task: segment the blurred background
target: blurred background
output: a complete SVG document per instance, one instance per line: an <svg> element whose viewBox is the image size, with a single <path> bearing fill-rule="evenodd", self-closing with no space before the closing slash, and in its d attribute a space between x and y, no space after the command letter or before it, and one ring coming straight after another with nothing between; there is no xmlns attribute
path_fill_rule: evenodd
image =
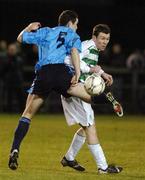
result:
<svg viewBox="0 0 145 180"><path fill-rule="evenodd" d="M144 36L145 32L145 2L140 0L127 1L111 0L34 0L0 0L0 23L1 21L0 30L0 112L13 113L17 113L22 112L26 100L27 90L30 86L34 77L34 66L37 60L37 49L35 46L21 45L15 41L20 31L30 23L36 21L41 22L42 26L48 26L52 27L57 25L57 20L60 13L64 10L68 9L75 10L79 16L79 22L78 33L83 41L91 38L91 35L93 26L99 23L105 23L109 25L112 31L111 36L111 40L106 51L100 54L100 59L99 63L105 71L113 75L114 81L114 85L112 86L112 90L116 99L122 103L125 113L130 114L145 114L145 40ZM59 95L55 93L51 93L48 98L45 104L40 111L50 113L58 113L62 112L62 109ZM112 113L112 107L108 105L104 105L98 104L96 108L94 106L95 113L101 113L108 114Z"/></svg>

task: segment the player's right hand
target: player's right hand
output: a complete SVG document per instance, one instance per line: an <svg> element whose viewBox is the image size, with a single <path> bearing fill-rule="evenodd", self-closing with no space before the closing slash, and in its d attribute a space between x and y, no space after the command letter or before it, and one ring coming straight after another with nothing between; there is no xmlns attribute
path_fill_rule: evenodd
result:
<svg viewBox="0 0 145 180"><path fill-rule="evenodd" d="M34 23L30 23L27 27L26 29L29 31L34 31L40 28L41 26L40 22L32 22Z"/></svg>
<svg viewBox="0 0 145 180"><path fill-rule="evenodd" d="M79 80L79 76L74 75L71 80L71 86L76 86Z"/></svg>

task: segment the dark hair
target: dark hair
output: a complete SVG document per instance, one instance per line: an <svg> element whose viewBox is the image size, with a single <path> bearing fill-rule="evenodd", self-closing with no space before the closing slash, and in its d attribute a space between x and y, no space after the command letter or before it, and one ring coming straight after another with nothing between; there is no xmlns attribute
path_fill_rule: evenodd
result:
<svg viewBox="0 0 145 180"><path fill-rule="evenodd" d="M66 11L63 11L60 15L58 19L58 24L64 26L66 26L69 21L72 21L70 22L74 23L78 17L77 13L73 11L69 10L64 10Z"/></svg>
<svg viewBox="0 0 145 180"><path fill-rule="evenodd" d="M108 25L104 24L99 24L95 26L94 26L92 35L95 35L97 37L98 36L100 32L107 34L110 34L111 32L110 27Z"/></svg>

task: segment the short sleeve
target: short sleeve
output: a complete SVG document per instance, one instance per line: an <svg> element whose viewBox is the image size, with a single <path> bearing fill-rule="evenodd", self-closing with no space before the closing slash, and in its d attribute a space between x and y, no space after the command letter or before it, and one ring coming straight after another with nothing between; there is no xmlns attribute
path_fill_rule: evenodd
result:
<svg viewBox="0 0 145 180"><path fill-rule="evenodd" d="M24 31L22 37L22 39L23 43L32 44L36 44L36 45L40 44L42 40L46 37L46 35L49 30L49 28L48 28L44 27L46 28L41 28L34 32L28 32Z"/></svg>
<svg viewBox="0 0 145 180"><path fill-rule="evenodd" d="M70 34L69 35L67 40L68 42L67 46L68 46L69 53L71 52L69 51L73 48L79 49L78 50L80 53L82 48L81 47L81 41L79 35L76 35L78 34L72 31L68 33Z"/></svg>

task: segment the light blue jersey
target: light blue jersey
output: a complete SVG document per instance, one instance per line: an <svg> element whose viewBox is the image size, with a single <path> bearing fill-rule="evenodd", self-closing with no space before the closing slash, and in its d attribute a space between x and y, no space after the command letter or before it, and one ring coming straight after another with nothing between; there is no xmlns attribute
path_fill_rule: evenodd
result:
<svg viewBox="0 0 145 180"><path fill-rule="evenodd" d="M80 37L70 28L63 26L56 26L58 27L51 28L47 27L41 28L35 32L26 32L25 30L22 36L23 43L34 44L38 46L38 52L39 58L35 68L37 71L41 66L49 64L55 64L64 63L64 58L65 60L66 55L70 55L70 53L72 48L77 48L80 53L81 51L81 44Z"/></svg>

